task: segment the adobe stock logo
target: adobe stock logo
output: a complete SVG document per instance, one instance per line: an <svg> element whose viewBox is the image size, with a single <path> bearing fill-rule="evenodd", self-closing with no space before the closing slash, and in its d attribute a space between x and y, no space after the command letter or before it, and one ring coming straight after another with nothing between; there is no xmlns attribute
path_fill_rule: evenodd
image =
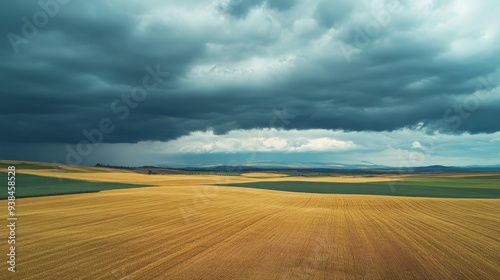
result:
<svg viewBox="0 0 500 280"><path fill-rule="evenodd" d="M348 64L352 61L351 56L361 53L362 50L366 48L378 37L382 34L383 29L390 25L391 21L393 20L393 16L397 15L403 12L404 8L399 1L395 1L384 6L379 10L371 12L371 20L370 20L364 24L363 28L359 27L355 28L354 35L352 39L354 46L344 42L340 42L338 45Z"/></svg>
<svg viewBox="0 0 500 280"><path fill-rule="evenodd" d="M492 93L496 92L498 89L498 82L494 81L491 74L486 77L482 76L477 79L478 81L476 88L473 94L468 95L465 99L460 102L455 103L452 108L450 108L444 112L442 120L453 130L457 130L462 124L464 120L470 117L472 113L476 111L480 107L480 103L490 97Z"/></svg>
<svg viewBox="0 0 500 280"><path fill-rule="evenodd" d="M16 55L19 51L19 46L22 44L27 44L31 38L32 39L38 35L39 29L45 27L49 23L50 19L54 17L59 13L61 9L61 5L67 5L70 0L50 0L46 1L40 0L38 3L41 9L34 13L30 19L25 16L20 19L24 23L21 29L21 36L13 32L8 32L7 37Z"/></svg>
<svg viewBox="0 0 500 280"><path fill-rule="evenodd" d="M169 77L170 73L161 71L159 63L157 64L155 69L151 66L144 67L147 73L143 78L143 84L134 87L128 92L122 94L120 98L115 99L110 105L110 109L115 115L119 121L123 121L129 117L131 113L131 110L138 108L141 102L147 99L150 92L155 89ZM65 160L67 165L79 165L83 162L84 158L91 155L95 147L99 146L104 141L105 135L113 133L116 128L116 119L114 122L111 118L103 117L98 123L97 127L90 130L84 129L82 131L84 139L75 145L66 145L66 151L67 151Z"/></svg>

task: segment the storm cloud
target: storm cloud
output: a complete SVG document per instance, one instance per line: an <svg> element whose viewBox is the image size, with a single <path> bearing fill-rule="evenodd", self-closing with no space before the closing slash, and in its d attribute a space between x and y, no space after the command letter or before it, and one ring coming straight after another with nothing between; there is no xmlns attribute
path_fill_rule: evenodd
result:
<svg viewBox="0 0 500 280"><path fill-rule="evenodd" d="M136 143L140 141L171 141L198 131L212 131L216 134L225 134L234 130L277 128L288 130L324 129L329 130L386 132L417 128L429 134L499 133L500 93L497 88L500 77L499 5L494 0L468 1L338 1L313 0L297 1L261 0L169 1L82 1L43 0L39 1L3 1L0 5L2 39L0 45L0 96L0 143L77 143L86 138L85 133L100 128L104 119L110 131L101 140L105 143Z"/></svg>

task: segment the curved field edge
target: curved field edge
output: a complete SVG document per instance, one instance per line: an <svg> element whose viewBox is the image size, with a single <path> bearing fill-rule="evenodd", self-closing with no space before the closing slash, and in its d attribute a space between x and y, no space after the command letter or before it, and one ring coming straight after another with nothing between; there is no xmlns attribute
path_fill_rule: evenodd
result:
<svg viewBox="0 0 500 280"><path fill-rule="evenodd" d="M254 189L234 188L223 188L202 200L194 198L205 190L204 186L193 184L187 188L183 186L172 186L137 189L127 189L84 195L31 198L23 200L23 212L21 216L19 255L23 257L18 266L17 279L35 280L48 279L123 279L401 279L496 279L499 274L498 255L500 248L500 218L497 214L500 200L429 199L380 196L324 195L284 192L280 193ZM1 233L6 235L6 227Z"/></svg>
<svg viewBox="0 0 500 280"><path fill-rule="evenodd" d="M228 184L217 184L218 186L237 187L261 189L280 191L308 193L327 194L340 194L373 195L396 196L418 197L441 198L500 198L500 189L497 184L496 188L489 185L489 188L483 187L467 187L448 178L445 183L442 182L434 184L432 180L427 181L423 180L421 182L408 180L387 182L363 183L345 183L323 182L303 182L291 181L269 182L232 183ZM458 187L452 187L454 183ZM459 181L462 179L455 179L455 181ZM481 183L476 185L483 186Z"/></svg>
<svg viewBox="0 0 500 280"><path fill-rule="evenodd" d="M69 179L64 179L53 177L48 177L17 173L15 177L16 182L15 197L20 198L60 195L87 193L92 193L107 190L147 187L151 185L142 185L119 183L97 182L93 182ZM0 172L0 182L7 182L7 173ZM0 200L5 200L8 196L7 190L0 193Z"/></svg>

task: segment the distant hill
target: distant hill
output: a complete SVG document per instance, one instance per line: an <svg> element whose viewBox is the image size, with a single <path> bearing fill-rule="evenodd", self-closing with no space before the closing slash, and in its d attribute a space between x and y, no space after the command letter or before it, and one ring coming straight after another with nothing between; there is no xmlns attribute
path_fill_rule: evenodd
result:
<svg viewBox="0 0 500 280"><path fill-rule="evenodd" d="M451 173L500 172L500 164L494 165L474 165L461 167L437 165L414 167L394 167L372 164L310 163L285 163L279 164L255 162L251 164L236 166L219 165L215 164L211 165L188 167L190 166L143 166L139 167L117 166L102 164L94 165L102 170L106 169L113 170L127 170L147 174L162 174L200 174L205 173L225 175L233 175L251 172L263 172L278 173L299 176L311 176L322 175L326 176L347 175L366 175L389 174L408 174L431 173ZM46 163L22 161L12 161L0 160L0 165L4 170L9 164L14 164L20 169L60 169L64 167L65 170L69 168L62 165L56 165L52 163Z"/></svg>
<svg viewBox="0 0 500 280"><path fill-rule="evenodd" d="M457 173L480 172L500 172L500 165L486 166L470 166L460 167L436 165L416 167L394 167L377 165L357 164L353 165L339 164L328 164L322 165L318 164L309 166L305 164L300 165L296 164L286 165L288 164L267 164L263 165L245 165L237 166L215 165L188 167L150 167L132 168L133 169L153 170L156 173L208 173L231 174L237 174L249 172L269 172L293 175L301 175L305 176L310 175L332 175L381 174L407 174L430 173Z"/></svg>

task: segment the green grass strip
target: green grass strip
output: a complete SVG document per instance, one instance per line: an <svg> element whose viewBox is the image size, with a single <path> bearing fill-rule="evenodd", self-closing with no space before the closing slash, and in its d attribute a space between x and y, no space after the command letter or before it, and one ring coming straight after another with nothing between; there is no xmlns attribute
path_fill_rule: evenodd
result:
<svg viewBox="0 0 500 280"><path fill-rule="evenodd" d="M91 182L68 179L63 179L52 177L47 177L23 174L17 173L15 177L16 185L15 194L16 198L35 197L67 194L90 193L106 190L120 189L146 187L148 185L141 185L118 183L96 182ZM7 173L0 172L0 184L4 186L0 194L0 199L7 199L8 195L7 190Z"/></svg>
<svg viewBox="0 0 500 280"><path fill-rule="evenodd" d="M500 189L490 188L473 188L444 186L436 186L428 185L428 181L420 184L413 182L408 183L404 181L368 183L342 183L320 182L308 182L284 181L282 182L257 182L247 183L221 184L218 186L225 186L251 188L295 192L326 194L348 194L371 195L399 196L418 197L451 198L500 198Z"/></svg>

